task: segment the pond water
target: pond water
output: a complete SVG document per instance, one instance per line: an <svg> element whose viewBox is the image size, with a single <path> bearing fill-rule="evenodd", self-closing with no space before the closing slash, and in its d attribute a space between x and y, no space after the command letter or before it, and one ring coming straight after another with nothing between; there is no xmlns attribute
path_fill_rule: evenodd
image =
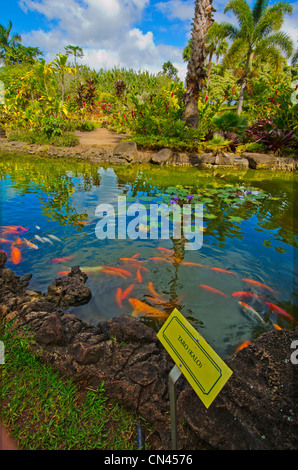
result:
<svg viewBox="0 0 298 470"><path fill-rule="evenodd" d="M297 248L297 220L294 211L296 175L292 173L248 170L200 170L192 168L167 168L148 165L124 166L102 166L86 162L48 159L2 153L0 157L1 192L2 198L1 247L8 255L7 266L20 275L33 273L29 288L44 292L55 277L66 275L72 266L79 265L88 275L87 286L91 289L92 299L88 304L68 309L72 314L93 325L123 313L132 314L158 331L168 314L176 307L205 338L221 357L229 357L243 341L250 341L266 331L276 328L295 328L298 318L294 271ZM186 249L186 240L182 238L150 239L148 221L139 225L140 239L98 239L95 230L100 219L95 209L102 204L109 204L117 210L119 196L127 196L127 205L137 202L147 205L152 202L181 205L199 203L203 205L202 247L195 250ZM248 304L256 313L246 310L238 301ZM278 312L272 304L282 309Z"/></svg>

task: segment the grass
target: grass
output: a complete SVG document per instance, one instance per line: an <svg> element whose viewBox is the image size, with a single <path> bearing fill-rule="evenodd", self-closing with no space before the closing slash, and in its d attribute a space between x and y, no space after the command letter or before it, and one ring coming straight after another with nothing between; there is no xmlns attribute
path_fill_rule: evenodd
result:
<svg viewBox="0 0 298 470"><path fill-rule="evenodd" d="M12 438L16 440L19 448L23 450L86 450L90 449L105 450L137 450L136 426L137 418L135 414L128 412L118 404L109 400L105 395L104 384L97 390L88 388L82 392L78 385L69 380L65 380L48 365L41 362L39 358L32 353L29 348L33 340L26 334L21 337L0 324L0 337L5 346L5 364L0 366L1 387L0 398L1 403L0 420L10 431Z"/></svg>

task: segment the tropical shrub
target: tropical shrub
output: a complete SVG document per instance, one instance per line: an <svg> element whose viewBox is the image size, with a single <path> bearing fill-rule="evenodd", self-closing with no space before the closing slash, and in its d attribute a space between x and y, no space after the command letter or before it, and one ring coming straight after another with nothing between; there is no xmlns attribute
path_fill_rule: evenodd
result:
<svg viewBox="0 0 298 470"><path fill-rule="evenodd" d="M253 141L261 144L270 151L274 152L278 154L286 147L290 147L298 149L297 141L297 137L294 129L290 130L277 128L271 120L267 119L263 119L258 121L247 130L247 134L251 137Z"/></svg>

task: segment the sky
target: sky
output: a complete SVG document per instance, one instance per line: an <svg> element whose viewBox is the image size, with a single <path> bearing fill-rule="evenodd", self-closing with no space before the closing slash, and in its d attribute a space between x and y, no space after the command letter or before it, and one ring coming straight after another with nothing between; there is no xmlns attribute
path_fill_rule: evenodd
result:
<svg viewBox="0 0 298 470"><path fill-rule="evenodd" d="M97 71L101 68L124 67L139 70L148 70L152 73L157 73L162 70L163 63L170 60L177 69L179 76L183 81L186 75L187 67L182 58L183 50L191 36L191 24L194 13L194 0L19 0L1 0L0 24L7 26L10 19L13 25L12 32L21 34L23 45L37 47L42 51L47 62L53 59L58 52L65 53L64 47L70 44L82 47L84 51L84 56L79 63L88 65ZM294 8L293 15L286 15L282 30L289 34L298 48L298 0L291 2ZM222 0L212 0L215 10L214 21L227 21L237 24L233 13L223 14L226 2ZM247 0L250 5L255 0Z"/></svg>

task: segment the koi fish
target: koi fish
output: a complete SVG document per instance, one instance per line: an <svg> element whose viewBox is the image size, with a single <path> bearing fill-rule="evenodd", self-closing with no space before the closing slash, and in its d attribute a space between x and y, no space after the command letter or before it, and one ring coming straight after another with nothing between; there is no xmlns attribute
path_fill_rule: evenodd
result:
<svg viewBox="0 0 298 470"><path fill-rule="evenodd" d="M14 240L14 244L21 245L22 243L22 239L20 237L16 237L15 242Z"/></svg>
<svg viewBox="0 0 298 470"><path fill-rule="evenodd" d="M237 297L241 299L243 301L253 299L263 300L264 297L249 291L237 291L232 294L233 297Z"/></svg>
<svg viewBox="0 0 298 470"><path fill-rule="evenodd" d="M103 267L101 266L89 267L87 266L83 267L83 266L79 269L84 272L88 274L90 273L94 273L103 271Z"/></svg>
<svg viewBox="0 0 298 470"><path fill-rule="evenodd" d="M251 307L245 303L240 301L239 304L245 313L253 320L257 319L258 318L264 325L265 323L265 322L257 312Z"/></svg>
<svg viewBox="0 0 298 470"><path fill-rule="evenodd" d="M123 278L126 278L126 276L121 273L117 272L113 270L105 269L104 269L101 271L108 274L117 275Z"/></svg>
<svg viewBox="0 0 298 470"><path fill-rule="evenodd" d="M48 238L46 237L42 237L44 241L50 243L52 245L53 245L52 241Z"/></svg>
<svg viewBox="0 0 298 470"><path fill-rule="evenodd" d="M229 297L228 295L214 288L207 285L200 284L200 288L201 287L206 290L214 293L218 294L227 298Z"/></svg>
<svg viewBox="0 0 298 470"><path fill-rule="evenodd" d="M35 226L37 230L40 230L40 227L37 225Z"/></svg>
<svg viewBox="0 0 298 470"><path fill-rule="evenodd" d="M122 300L122 290L120 287L117 289L116 296L116 300L119 307L120 308L122 309L123 308L121 300Z"/></svg>
<svg viewBox="0 0 298 470"><path fill-rule="evenodd" d="M64 263L68 261L69 261L74 258L74 255L70 255L72 256L68 256L59 258L54 258L50 260L51 262L56 263Z"/></svg>
<svg viewBox="0 0 298 470"><path fill-rule="evenodd" d="M140 284L142 281L142 277L140 273L140 269L138 269L136 277L137 280Z"/></svg>
<svg viewBox="0 0 298 470"><path fill-rule="evenodd" d="M274 304L270 302L265 302L265 303L269 308L272 313L274 312L281 316L282 316L295 323L298 324L298 323L291 315L281 308Z"/></svg>
<svg viewBox="0 0 298 470"><path fill-rule="evenodd" d="M38 246L29 241L25 238L24 239L27 245L31 248L38 249Z"/></svg>
<svg viewBox="0 0 298 470"><path fill-rule="evenodd" d="M160 297L161 295L156 292L154 288L154 286L152 282L153 281L149 281L148 283L148 287L149 291L153 294L154 297Z"/></svg>
<svg viewBox="0 0 298 470"><path fill-rule="evenodd" d="M63 276L67 275L72 271L60 271L56 273L58 274L56 275L62 275Z"/></svg>
<svg viewBox="0 0 298 470"><path fill-rule="evenodd" d="M248 341L244 341L240 346L238 346L234 353L235 354L239 351L243 349L251 344L251 342L247 340Z"/></svg>
<svg viewBox="0 0 298 470"><path fill-rule="evenodd" d="M145 267L144 266L133 263L132 262L132 266L138 268L139 270L143 270L147 272L150 272L150 270Z"/></svg>
<svg viewBox="0 0 298 470"><path fill-rule="evenodd" d="M3 226L1 227L7 230L15 231L20 232L26 231L30 230L21 226L15 225L11 225L13 226Z"/></svg>
<svg viewBox="0 0 298 470"><path fill-rule="evenodd" d="M0 238L0 244L7 244L5 243L9 244L10 242L10 244L14 242L11 240L6 239L4 238Z"/></svg>
<svg viewBox="0 0 298 470"><path fill-rule="evenodd" d="M41 243L45 243L45 242L40 236L36 235L35 234L35 239L41 242Z"/></svg>
<svg viewBox="0 0 298 470"><path fill-rule="evenodd" d="M273 322L273 326L276 328L274 329L281 330L283 329L278 325L274 323Z"/></svg>
<svg viewBox="0 0 298 470"><path fill-rule="evenodd" d="M188 266L195 266L206 267L203 265L198 263L190 262L183 262L180 264Z"/></svg>
<svg viewBox="0 0 298 470"><path fill-rule="evenodd" d="M124 300L132 291L135 286L135 284L132 284L124 290L121 295L121 300Z"/></svg>
<svg viewBox="0 0 298 470"><path fill-rule="evenodd" d="M162 261L166 262L171 263L171 260L166 259L168 258L158 257L150 257L150 260L157 261Z"/></svg>
<svg viewBox="0 0 298 470"><path fill-rule="evenodd" d="M252 285L258 288L265 289L272 293L277 294L278 294L278 292L267 285L262 283L258 281L253 280L245 278L244 278L241 280Z"/></svg>
<svg viewBox="0 0 298 470"><path fill-rule="evenodd" d="M107 270L114 271L114 272L122 274L124 276L130 276L131 278L132 274L132 273L126 270L119 268L103 265L103 268Z"/></svg>
<svg viewBox="0 0 298 470"><path fill-rule="evenodd" d="M13 264L19 264L22 258L22 256L21 252L16 246L12 245L11 248L11 259Z"/></svg>
<svg viewBox="0 0 298 470"><path fill-rule="evenodd" d="M143 261L133 258L120 258L120 262L121 261L128 263L133 263L137 264L139 263L143 263Z"/></svg>
<svg viewBox="0 0 298 470"><path fill-rule="evenodd" d="M163 319L168 318L168 314L166 314L163 312L157 309L146 304L138 299L133 298L129 298L129 303L133 306L134 310L133 309L132 315L135 317L142 315L150 316L156 318L161 318Z"/></svg>
<svg viewBox="0 0 298 470"><path fill-rule="evenodd" d="M158 250L164 251L166 253L170 255L175 255L175 252L172 250L166 248L160 247L158 247Z"/></svg>
<svg viewBox="0 0 298 470"><path fill-rule="evenodd" d="M61 242L61 239L60 239L54 235L48 235L49 237L50 238L57 241Z"/></svg>
<svg viewBox="0 0 298 470"><path fill-rule="evenodd" d="M235 275L237 274L233 272L225 269L213 267L210 268L210 269L217 272L225 273Z"/></svg>

